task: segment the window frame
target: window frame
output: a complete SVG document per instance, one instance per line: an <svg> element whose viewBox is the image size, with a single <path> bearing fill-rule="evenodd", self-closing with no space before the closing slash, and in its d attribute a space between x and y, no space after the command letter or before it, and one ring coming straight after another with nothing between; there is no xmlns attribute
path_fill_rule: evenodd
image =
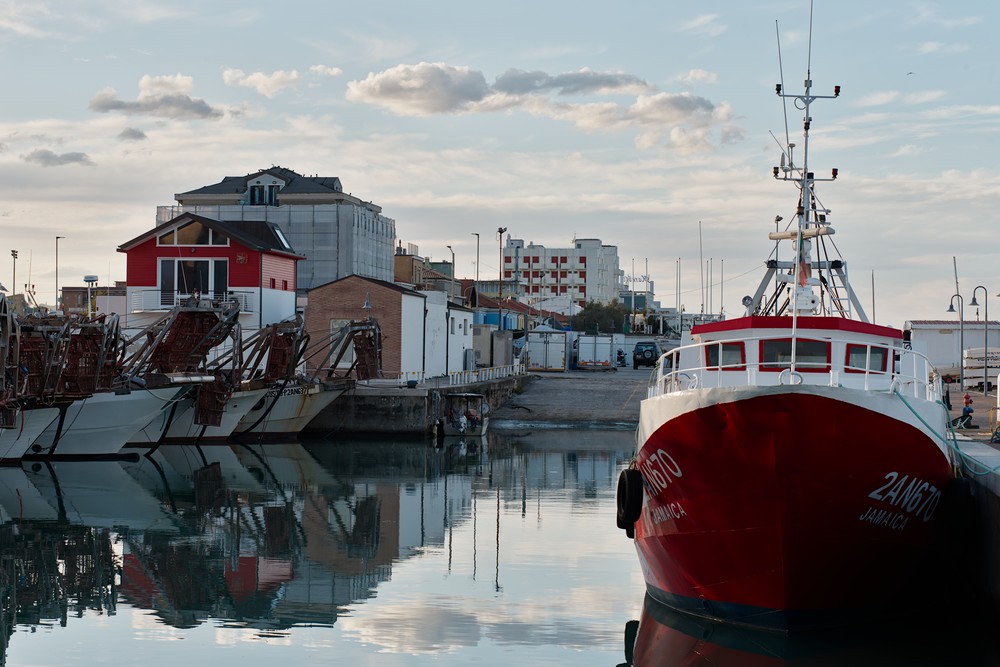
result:
<svg viewBox="0 0 1000 667"><path fill-rule="evenodd" d="M765 361L765 345L776 343L787 343L790 354L792 337L760 340L759 347L758 367L761 372L781 372L791 367L791 362ZM812 365L800 366L800 364L809 362L796 361L795 372L822 373L829 373L831 368L831 344L829 340L822 340L799 337L795 339L798 343L817 343L825 346L826 356L825 365L821 367Z"/></svg>
<svg viewBox="0 0 1000 667"><path fill-rule="evenodd" d="M712 341L704 344L704 349L705 353L704 358L706 370L723 371L746 371L746 349L743 341ZM717 360L713 365L708 353L713 349L719 352L720 344L722 348L731 347L738 347L740 354L740 365L721 365L721 360Z"/></svg>
<svg viewBox="0 0 1000 667"><path fill-rule="evenodd" d="M888 345L876 344L854 343L847 343L845 347L844 370L847 373L863 374L866 373L885 374L887 371L890 352ZM881 369L875 368L868 368L852 366L850 360L852 349L860 349L863 353L867 348L871 348L873 352L876 350L882 350L882 365Z"/></svg>

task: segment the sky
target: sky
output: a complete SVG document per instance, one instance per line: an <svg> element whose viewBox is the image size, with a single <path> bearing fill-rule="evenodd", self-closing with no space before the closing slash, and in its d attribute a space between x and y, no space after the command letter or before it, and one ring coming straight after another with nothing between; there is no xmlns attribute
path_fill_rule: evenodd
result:
<svg viewBox="0 0 1000 667"><path fill-rule="evenodd" d="M0 285L32 283L40 303L54 302L57 240L59 281L82 286L84 274L98 275L100 285L125 279L125 258L115 248L154 226L156 206L172 205L176 194L277 165L308 175L338 176L346 191L377 204L395 221L398 239L434 260L450 260L453 247L458 277L489 276L498 272L500 226L519 239L550 247L570 247L574 238L597 238L616 247L625 273L648 274L662 305L741 315L740 299L754 292L773 244L766 238L776 215L792 219L798 190L771 177L786 136L801 146L802 114L775 96L774 83L798 93L810 65L815 94L843 93L813 105L809 165L820 177L837 167L839 179L817 186L858 296L875 322L901 327L907 319L944 319L957 279L968 321L978 316L971 297L998 296L996 202L1000 200L1000 102L995 50L1000 4L983 0L961 2L816 0L810 57L808 1L596 2L297 2L282 6L254 1L0 0L0 55L6 64L0 121Z"/></svg>

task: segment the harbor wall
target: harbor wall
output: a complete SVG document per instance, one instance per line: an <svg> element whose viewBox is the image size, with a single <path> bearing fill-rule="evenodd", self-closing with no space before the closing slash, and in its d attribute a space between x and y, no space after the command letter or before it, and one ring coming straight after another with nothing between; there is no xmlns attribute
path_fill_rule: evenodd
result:
<svg viewBox="0 0 1000 667"><path fill-rule="evenodd" d="M369 386L359 385L342 396L313 420L303 432L304 437L324 437L339 433L353 434L429 436L437 419L443 416L444 394L470 392L484 394L486 401L493 410L503 405L513 395L522 391L531 376L517 375L494 380L460 385L420 386L413 388L390 386Z"/></svg>
<svg viewBox="0 0 1000 667"><path fill-rule="evenodd" d="M975 586L975 591L985 594L988 603L995 609L1000 609L1000 473L1000 452L986 443L974 441L960 441L959 448L962 453L962 471L968 480L973 502L966 508L973 516L960 518L961 532L968 532L960 537L968 542L968 552L969 556L964 575L953 581L956 586Z"/></svg>

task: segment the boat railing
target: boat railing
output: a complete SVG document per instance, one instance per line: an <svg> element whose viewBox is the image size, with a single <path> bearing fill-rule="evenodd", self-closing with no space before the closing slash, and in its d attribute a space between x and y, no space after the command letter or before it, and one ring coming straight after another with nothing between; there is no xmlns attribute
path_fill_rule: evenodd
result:
<svg viewBox="0 0 1000 667"><path fill-rule="evenodd" d="M132 312L153 311L161 311L170 310L176 306L185 304L192 296L196 296L200 299L212 300L223 305L230 304L238 304L242 313L256 312L257 292L248 291L230 290L216 293L209 292L194 294L168 290L151 289L149 290L139 290L132 292L129 305Z"/></svg>
<svg viewBox="0 0 1000 667"><path fill-rule="evenodd" d="M651 375L647 393L648 398L696 388L742 387L805 384L855 388L870 391L898 392L904 395L933 401L942 399L941 376L926 356L914 350L881 342L870 342L821 336L800 337L796 339L826 343L828 352L826 360L796 360L793 367L789 360L752 360L744 357L737 361L725 359L724 346L742 342L744 351L765 341L791 341L786 334L731 340L718 340L686 345L664 353L658 360ZM716 348L713 361L719 363L709 363L711 348ZM701 360L695 364L689 363L692 358ZM840 360L833 356L839 352ZM852 352L848 356L848 344Z"/></svg>

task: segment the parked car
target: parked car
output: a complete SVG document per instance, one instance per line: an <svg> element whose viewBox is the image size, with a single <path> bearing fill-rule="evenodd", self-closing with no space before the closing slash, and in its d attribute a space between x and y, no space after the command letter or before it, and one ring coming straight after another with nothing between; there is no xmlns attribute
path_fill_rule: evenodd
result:
<svg viewBox="0 0 1000 667"><path fill-rule="evenodd" d="M632 354L633 369L635 370L640 366L654 366L661 353L657 344L652 341L641 341L636 343L633 349Z"/></svg>

